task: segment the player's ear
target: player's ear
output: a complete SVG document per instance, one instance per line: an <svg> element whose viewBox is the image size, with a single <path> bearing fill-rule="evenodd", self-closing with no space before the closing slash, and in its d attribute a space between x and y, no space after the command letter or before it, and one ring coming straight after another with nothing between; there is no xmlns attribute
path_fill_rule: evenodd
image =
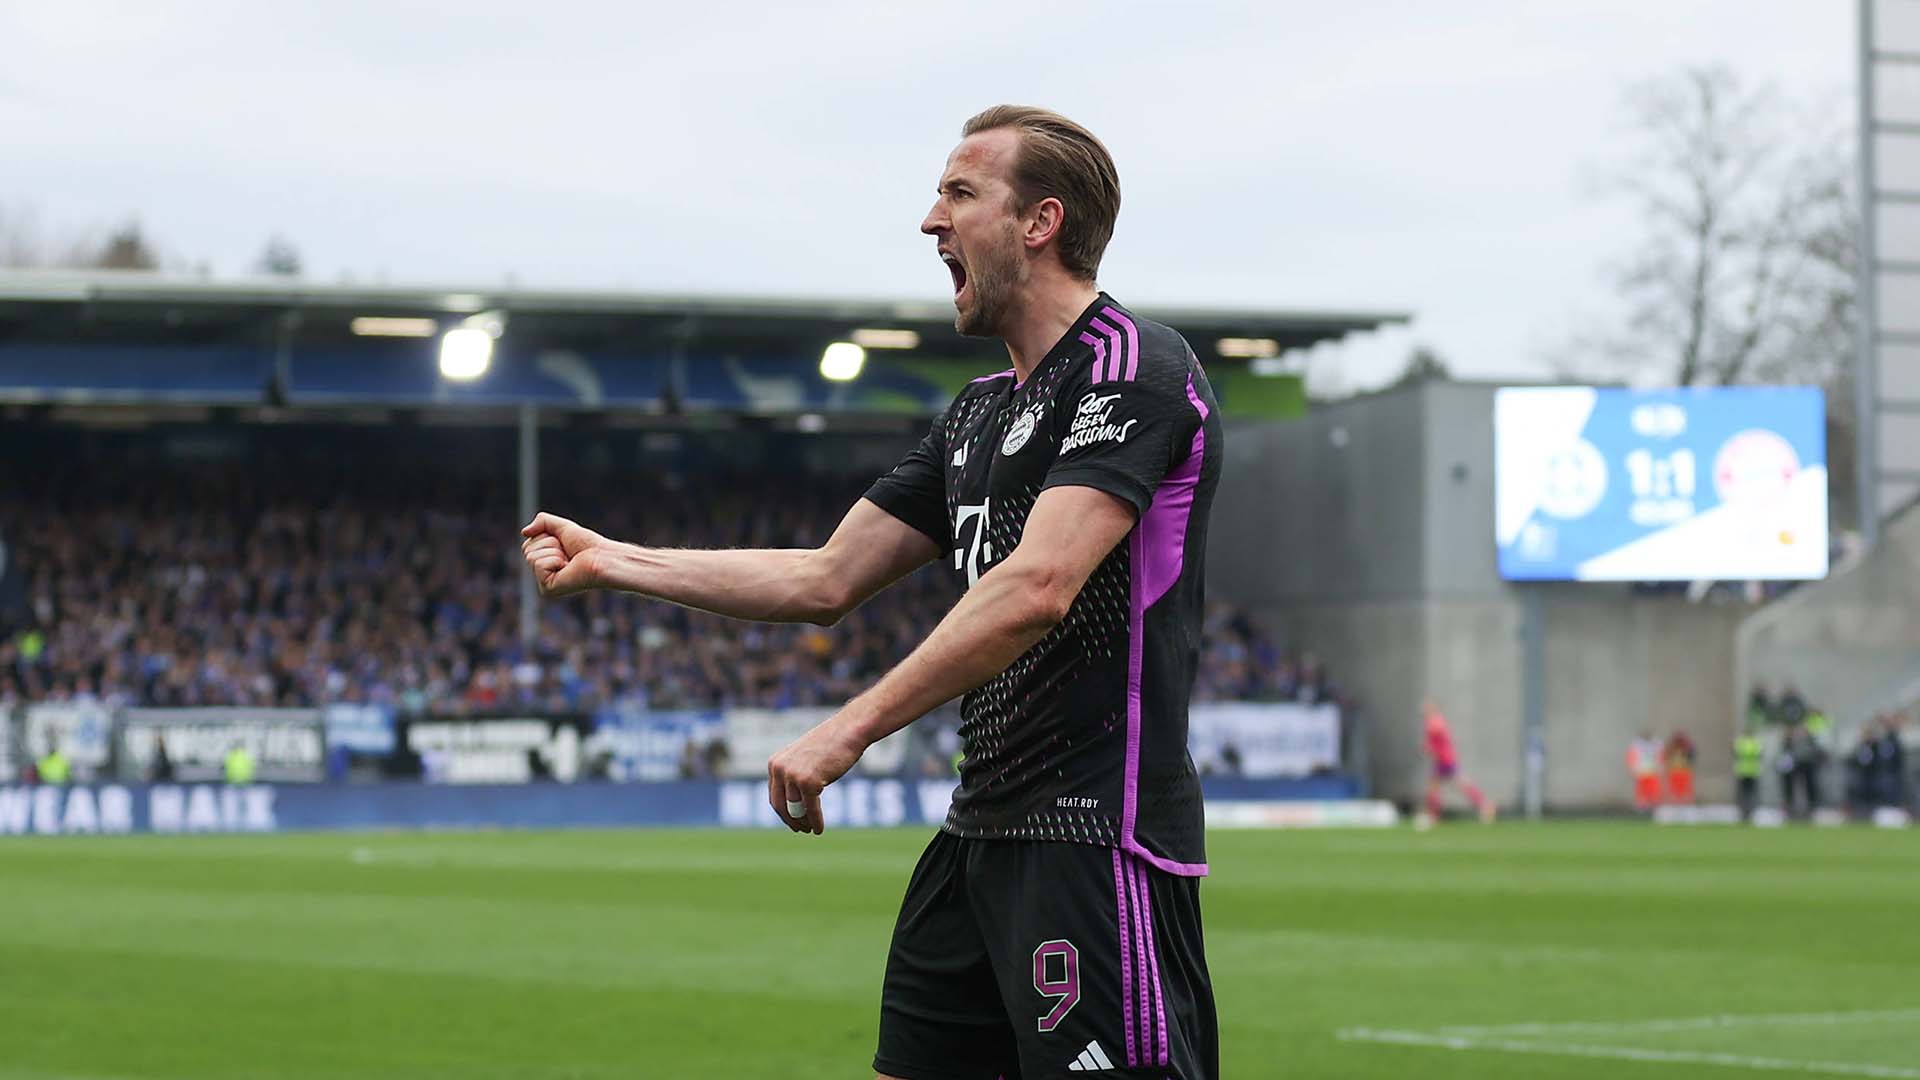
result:
<svg viewBox="0 0 1920 1080"><path fill-rule="evenodd" d="M1064 206L1057 197L1046 197L1037 201L1029 212L1023 239L1028 250L1037 250L1057 238L1064 224Z"/></svg>

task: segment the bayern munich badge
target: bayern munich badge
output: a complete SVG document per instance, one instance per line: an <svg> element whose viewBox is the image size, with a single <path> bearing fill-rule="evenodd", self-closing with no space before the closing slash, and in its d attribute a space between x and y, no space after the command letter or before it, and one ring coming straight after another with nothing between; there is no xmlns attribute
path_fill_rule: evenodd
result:
<svg viewBox="0 0 1920 1080"><path fill-rule="evenodd" d="M1017 452L1027 444L1037 426L1037 410L1029 410L1022 413L1013 423L1002 445L1002 455L1011 455Z"/></svg>

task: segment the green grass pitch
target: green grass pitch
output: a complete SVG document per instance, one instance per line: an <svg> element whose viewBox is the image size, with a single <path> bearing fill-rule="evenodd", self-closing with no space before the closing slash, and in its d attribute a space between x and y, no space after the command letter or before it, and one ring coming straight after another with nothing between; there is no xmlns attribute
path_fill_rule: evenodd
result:
<svg viewBox="0 0 1920 1080"><path fill-rule="evenodd" d="M925 831L830 832L820 839L769 833L659 831L12 839L0 841L0 1078L602 1078L847 1078L869 1076L882 963L895 910ZM1837 1076L1920 1078L1920 833L1853 830L1668 829L1618 823L1441 827L1433 831L1217 833L1210 841L1214 875L1202 890L1228 1077L1444 1078Z"/></svg>

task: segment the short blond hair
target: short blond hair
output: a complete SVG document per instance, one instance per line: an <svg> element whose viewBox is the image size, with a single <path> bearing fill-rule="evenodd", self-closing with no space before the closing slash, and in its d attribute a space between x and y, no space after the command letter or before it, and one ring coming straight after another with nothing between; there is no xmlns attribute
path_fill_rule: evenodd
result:
<svg viewBox="0 0 1920 1080"><path fill-rule="evenodd" d="M1051 110L1031 106L997 105L975 115L962 126L963 137L998 129L1012 129L1020 137L1020 151L1013 164L1012 178L1018 209L1024 209L1045 198L1058 198L1065 212L1056 247L1067 271L1086 281L1094 280L1120 209L1121 194L1115 163L1105 146L1086 128Z"/></svg>

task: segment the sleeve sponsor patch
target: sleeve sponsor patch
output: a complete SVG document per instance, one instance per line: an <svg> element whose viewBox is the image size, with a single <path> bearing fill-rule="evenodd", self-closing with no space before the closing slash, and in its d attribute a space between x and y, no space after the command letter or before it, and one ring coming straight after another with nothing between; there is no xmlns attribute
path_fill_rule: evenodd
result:
<svg viewBox="0 0 1920 1080"><path fill-rule="evenodd" d="M1063 454L1084 446L1104 441L1123 443L1139 418L1118 419L1114 414L1121 393L1102 394L1094 390L1085 395L1078 404L1068 433L1060 448Z"/></svg>

